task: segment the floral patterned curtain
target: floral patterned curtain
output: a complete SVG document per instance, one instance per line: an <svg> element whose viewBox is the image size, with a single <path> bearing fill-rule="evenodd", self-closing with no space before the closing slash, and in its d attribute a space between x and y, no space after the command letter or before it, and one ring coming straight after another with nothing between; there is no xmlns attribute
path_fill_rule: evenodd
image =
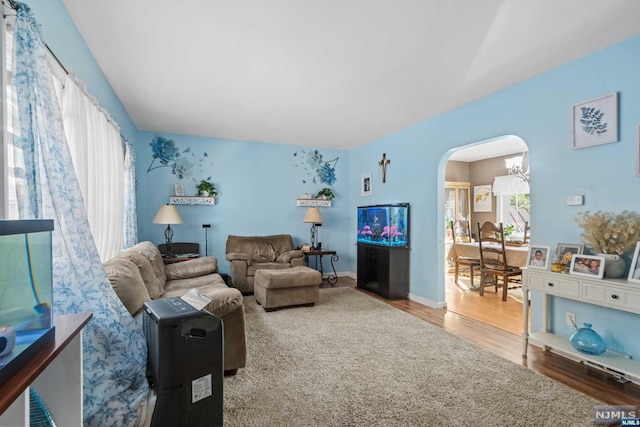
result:
<svg viewBox="0 0 640 427"><path fill-rule="evenodd" d="M51 79L40 29L27 5L18 3L15 31L14 67L12 83L15 87L19 124L15 124L14 149L16 165L24 176L25 188L18 196L20 218L29 219L53 218L55 226L53 241L54 311L55 315L91 311L94 317L83 331L84 403L84 425L108 426L129 426L138 423L138 407L147 399L148 385L145 374L146 364L146 347L143 333L116 295L102 267L96 247L92 239L87 218L62 125L61 116Z"/></svg>

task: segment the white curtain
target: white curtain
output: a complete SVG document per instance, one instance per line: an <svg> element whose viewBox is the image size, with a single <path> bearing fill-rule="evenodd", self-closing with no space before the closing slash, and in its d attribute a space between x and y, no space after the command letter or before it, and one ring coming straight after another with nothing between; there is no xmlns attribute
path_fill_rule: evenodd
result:
<svg viewBox="0 0 640 427"><path fill-rule="evenodd" d="M88 95L80 83L69 74L65 81L61 107L65 132L73 161L74 168L80 184L81 191L91 230L102 262L104 262L119 253L123 247L125 185L124 156L120 131L108 114L97 106L97 102Z"/></svg>
<svg viewBox="0 0 640 427"><path fill-rule="evenodd" d="M496 196L509 196L515 194L529 194L530 190L529 188L529 184L517 176L509 175L507 176L498 176L494 178L493 189L493 194Z"/></svg>

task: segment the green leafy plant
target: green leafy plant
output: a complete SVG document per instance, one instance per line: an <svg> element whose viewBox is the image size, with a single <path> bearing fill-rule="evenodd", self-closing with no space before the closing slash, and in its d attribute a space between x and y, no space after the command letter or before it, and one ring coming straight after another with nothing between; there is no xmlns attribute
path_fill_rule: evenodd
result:
<svg viewBox="0 0 640 427"><path fill-rule="evenodd" d="M210 182L205 180L201 180L201 182L195 186L198 192L198 194L200 194L205 191L208 192L209 196L213 197L217 195L217 193L214 184Z"/></svg>
<svg viewBox="0 0 640 427"><path fill-rule="evenodd" d="M334 194L332 189L327 187L326 187L322 189L316 194L315 198L318 198L322 196L326 196L328 200L332 200L335 198L335 194Z"/></svg>
<svg viewBox="0 0 640 427"><path fill-rule="evenodd" d="M506 225L508 226L504 226L503 231L505 239L507 238L513 233L514 229L514 225Z"/></svg>

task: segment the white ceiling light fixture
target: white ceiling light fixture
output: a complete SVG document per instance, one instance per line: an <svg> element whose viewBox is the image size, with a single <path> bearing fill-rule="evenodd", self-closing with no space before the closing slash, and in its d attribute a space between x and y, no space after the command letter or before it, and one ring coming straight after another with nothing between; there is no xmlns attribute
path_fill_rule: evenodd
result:
<svg viewBox="0 0 640 427"><path fill-rule="evenodd" d="M508 175L516 176L523 180L524 182L529 183L529 167L525 172L522 167L522 165L524 156L524 152L521 156L505 159L505 164L508 171Z"/></svg>

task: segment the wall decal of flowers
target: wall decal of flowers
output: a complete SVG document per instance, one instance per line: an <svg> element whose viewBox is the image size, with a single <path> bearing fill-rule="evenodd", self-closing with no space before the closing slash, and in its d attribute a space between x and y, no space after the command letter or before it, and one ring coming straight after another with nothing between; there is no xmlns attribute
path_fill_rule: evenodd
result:
<svg viewBox="0 0 640 427"><path fill-rule="evenodd" d="M198 156L188 147L183 150L176 146L175 141L159 135L156 135L149 144L152 151L152 159L147 172L164 167L170 168L172 174L176 175L177 179L191 178L194 183L200 180L205 173L205 167L209 168L213 166L213 162L209 157L208 153L204 152L202 156ZM198 180L192 176L195 170L195 166L199 167L200 171ZM211 176L207 176L206 180L212 180ZM189 155L192 159L187 158Z"/></svg>
<svg viewBox="0 0 640 427"><path fill-rule="evenodd" d="M299 152L295 152L293 155L296 161L295 166L301 168L304 174L302 181L304 184L309 182L314 184L318 183L323 184L332 185L337 181L335 170L339 157L331 160L323 160L323 155L317 150L302 150Z"/></svg>

